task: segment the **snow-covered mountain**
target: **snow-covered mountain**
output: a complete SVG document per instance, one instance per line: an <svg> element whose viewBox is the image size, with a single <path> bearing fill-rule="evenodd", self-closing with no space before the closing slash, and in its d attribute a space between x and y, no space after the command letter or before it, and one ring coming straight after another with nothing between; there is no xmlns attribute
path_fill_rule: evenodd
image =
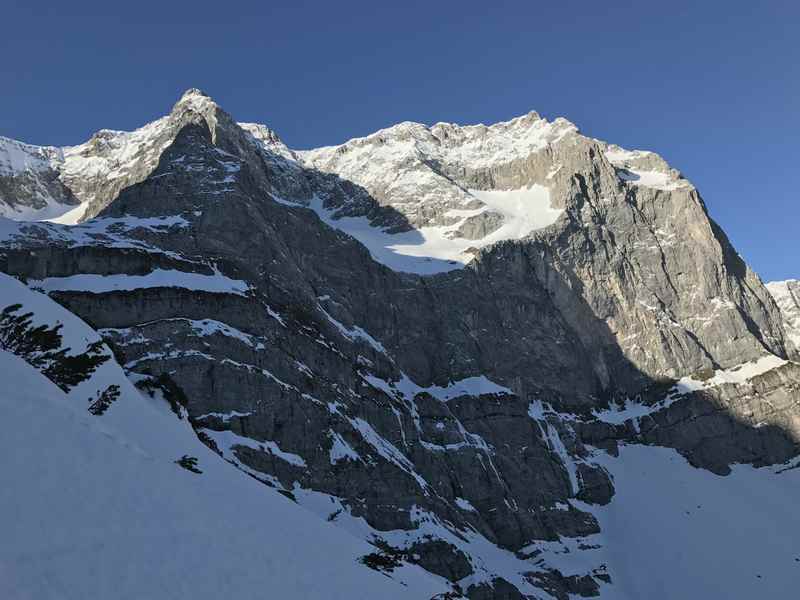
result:
<svg viewBox="0 0 800 600"><path fill-rule="evenodd" d="M154 147L165 124L161 122L155 122L134 132L100 130L87 142L78 146L61 148L32 146L0 137L0 215L14 220L35 221L50 221L72 224L91 216L90 207L97 203L106 203L124 187L135 181L154 167L164 145Z"/></svg>
<svg viewBox="0 0 800 600"><path fill-rule="evenodd" d="M500 241L523 239L554 223L562 213L566 200L559 192L560 183L571 178L577 148L587 141L573 124L560 117L551 123L532 112L507 122L463 127L443 122L430 127L409 121L341 145L295 153L304 166L332 173L362 186L381 207L390 207L377 218L354 203L334 213L340 219L327 221L368 246L375 259L397 270L427 274L455 269L472 260L479 249ZM598 147L609 161L620 168L618 177L633 184L662 189L692 187L654 153L627 151L600 143ZM330 214L314 207L325 218Z"/></svg>
<svg viewBox="0 0 800 600"><path fill-rule="evenodd" d="M156 167L162 153L173 141L181 124L181 119L187 110L214 111L216 106L198 90L190 90L178 101L170 115L130 132L102 129L81 145L60 148L34 146L0 137L0 216L16 220L31 221L45 220L69 224L74 224L94 216L118 195L121 190L146 178Z"/></svg>
<svg viewBox="0 0 800 600"><path fill-rule="evenodd" d="M607 598L780 597L797 575L792 495L800 446L800 365L793 360L793 305L749 269L711 218L696 188L654 153L624 149L583 135L563 118L549 122L534 113L490 126L404 123L334 147L295 152L266 125L238 123L203 93L190 89L165 117L132 133L104 132L69 150L18 145L0 180L7 207L61 204L71 212L58 223L33 221L45 214L6 209L15 220L0 218L0 266L6 287L78 318L87 340L109 346L74 346L90 367L101 354L124 394L110 404L103 387L68 398L86 425L58 444L66 464L70 445L106 452L94 434L96 424L112 428L105 445L123 438L159 459L142 468L158 488L171 472L174 498L196 497L197 511L182 516L177 538L201 529L189 555L213 592L237 591L248 597L272 584L286 598L314 597L318 589L287 566L286 540L294 529L321 542L293 549L338 597L430 597L439 592L479 600L589 596ZM135 492L112 473L132 468L121 449L107 470L86 458L86 482L65 510L83 516L78 501L95 484L110 492L104 503ZM234 547L245 554L263 537L262 553L233 561L247 571L255 561L272 565L254 577L228 575ZM58 379L64 370L55 356L17 351L31 366ZM35 585L39 559L9 589L52 598ZM39 451L35 414L13 443ZM145 541L122 536L115 547L137 556ZM63 594L87 595L79 580L64 579ZM36 491L26 488L9 494L7 502L22 502ZM156 522L154 497L147 497L142 514ZM41 557L51 550L45 538L28 556ZM333 543L347 549L322 565ZM225 539L224 559L214 553L216 538ZM100 530L118 531L104 512ZM180 585L155 577L152 585ZM121 566L108 562L109 578Z"/></svg>

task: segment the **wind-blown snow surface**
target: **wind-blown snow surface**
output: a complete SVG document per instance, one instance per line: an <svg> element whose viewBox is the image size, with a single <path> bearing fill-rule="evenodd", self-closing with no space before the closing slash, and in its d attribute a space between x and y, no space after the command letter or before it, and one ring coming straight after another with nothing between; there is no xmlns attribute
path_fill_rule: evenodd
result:
<svg viewBox="0 0 800 600"><path fill-rule="evenodd" d="M581 560L607 564L614 584L602 587L601 596L604 600L650 600L703 599L749 600L757 598L786 599L795 597L800 576L800 520L797 513L797 500L800 487L800 469L759 468L737 465L729 476L720 476L691 466L672 449L638 446L622 446L618 459L599 453L595 458L613 475L616 494L610 505L599 507L578 503L581 509L595 513L603 532L585 540L586 544L602 546L594 550L561 555L560 565L565 575L580 567Z"/></svg>
<svg viewBox="0 0 800 600"><path fill-rule="evenodd" d="M448 588L439 580L415 567L403 567L388 577L360 565L358 558L375 550L371 545L329 524L223 461L199 441L186 420L178 420L165 400L140 394L113 360L100 367L91 378L66 394L17 356L0 349L0 380L15 382L0 394L0 419L6 425L0 439L4 484L0 489L0 596L3 600L189 598L198 599L275 597L289 599L428 598ZM74 315L8 276L0 274L0 296L4 303L21 303L35 314L35 323L63 323L65 341L77 352L100 337ZM112 384L121 386L121 397L100 417L87 412L87 396ZM185 455L197 457L202 474L190 473L173 462Z"/></svg>

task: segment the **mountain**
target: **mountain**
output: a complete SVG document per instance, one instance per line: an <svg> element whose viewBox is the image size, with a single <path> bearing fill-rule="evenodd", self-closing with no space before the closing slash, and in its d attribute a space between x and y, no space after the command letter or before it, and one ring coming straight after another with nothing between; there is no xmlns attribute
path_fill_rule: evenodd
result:
<svg viewBox="0 0 800 600"><path fill-rule="evenodd" d="M183 127L186 111L207 111L210 120L214 118L215 105L197 90L190 90L178 103L170 115L132 132L100 130L88 141L77 146L61 148L31 146L5 138L0 138L0 216L21 220L50 220L71 224L94 217L118 195L121 190L148 177L156 167L163 151L173 142L178 131Z"/></svg>
<svg viewBox="0 0 800 600"><path fill-rule="evenodd" d="M217 465L229 475L263 482L263 492L316 512L323 526L373 544L370 565L391 575L412 562L450 584L449 596L485 600L582 596L671 598L687 596L780 597L797 575L792 495L800 446L800 365L793 361L791 319L714 223L695 187L652 152L629 151L585 136L563 118L549 122L534 113L488 127L405 123L335 147L292 151L265 125L237 123L204 93L190 89L164 119L83 150L87 176L70 178L59 161L52 169L84 210L76 225L0 219L0 270L44 293L97 331L131 381L156 381L171 392L194 436L219 457ZM34 186L17 186L14 206L35 206ZM284 597L306 597L300 586ZM10 179L31 175L17 168Z"/></svg>

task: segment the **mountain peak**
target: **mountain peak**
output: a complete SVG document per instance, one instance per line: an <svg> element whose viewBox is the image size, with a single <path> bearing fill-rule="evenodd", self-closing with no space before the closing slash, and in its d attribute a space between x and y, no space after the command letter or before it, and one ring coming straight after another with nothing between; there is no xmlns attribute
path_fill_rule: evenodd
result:
<svg viewBox="0 0 800 600"><path fill-rule="evenodd" d="M172 113L188 108L188 109L203 113L208 113L220 109L219 105L206 93L196 88L191 88L186 91L176 103L173 108Z"/></svg>
<svg viewBox="0 0 800 600"><path fill-rule="evenodd" d="M193 97L198 97L211 98L208 94L201 90L197 88L188 88L182 95L180 100L184 100Z"/></svg>
<svg viewBox="0 0 800 600"><path fill-rule="evenodd" d="M522 127L529 126L538 121L543 121L547 124L547 120L540 116L538 112L532 110L524 114L512 118L506 121L500 121L487 125L483 123L471 124L462 124L446 122L438 122L431 127L431 129L440 128L452 128L468 130L473 129L486 129L490 130L499 129L503 129L511 127ZM556 120L566 121L560 118Z"/></svg>

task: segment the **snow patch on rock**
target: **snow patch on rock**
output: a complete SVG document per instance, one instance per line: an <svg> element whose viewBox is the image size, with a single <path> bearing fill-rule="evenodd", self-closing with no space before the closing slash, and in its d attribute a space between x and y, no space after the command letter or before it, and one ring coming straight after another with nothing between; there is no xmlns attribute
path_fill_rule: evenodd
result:
<svg viewBox="0 0 800 600"><path fill-rule="evenodd" d="M60 291L81 291L93 293L106 293L116 291L130 291L143 288L174 287L206 292L245 295L250 286L244 281L231 279L218 272L210 275L173 270L157 269L145 275L113 275L79 274L66 277L54 277L29 281L30 286L47 292Z"/></svg>
<svg viewBox="0 0 800 600"><path fill-rule="evenodd" d="M496 383L484 376L475 376L466 378L450 383L446 386L434 386L421 387L405 375L397 382L389 382L370 374L362 374L362 378L369 384L393 397L399 396L410 400L421 393L426 393L443 402L463 396L476 396L497 394L502 395L509 395L513 394L512 390Z"/></svg>
<svg viewBox="0 0 800 600"><path fill-rule="evenodd" d="M535 184L529 187L517 190L469 190L470 195L484 204L481 208L469 210L451 210L446 214L458 218L454 224L443 226L425 226L405 232L391 233L382 228L373 226L367 217L338 217L335 210L325 208L320 198L314 197L307 206L317 213L323 222L355 238L365 246L375 260L396 271L427 275L460 269L472 260L480 249L501 241L525 239L536 231L554 224L564 210L552 207L548 188ZM503 221L500 227L484 237L477 239L458 238L458 230L467 219L493 210L502 216ZM292 206L306 206L276 197L277 202Z"/></svg>

